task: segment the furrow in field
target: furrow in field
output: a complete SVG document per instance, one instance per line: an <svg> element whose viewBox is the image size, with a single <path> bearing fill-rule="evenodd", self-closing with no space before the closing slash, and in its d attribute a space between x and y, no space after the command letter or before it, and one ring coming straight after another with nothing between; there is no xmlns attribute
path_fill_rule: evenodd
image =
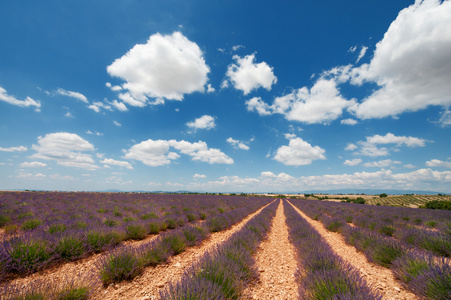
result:
<svg viewBox="0 0 451 300"><path fill-rule="evenodd" d="M343 236L338 233L328 231L321 222L313 220L306 215L289 201L287 202L310 224L318 231L332 248L341 258L349 263L359 271L370 285L380 290L384 297L384 299L392 299L396 300L407 299L418 299L418 297L404 288L401 284L394 276L392 272L388 269L369 262L363 253L359 252L352 246L346 244Z"/></svg>
<svg viewBox="0 0 451 300"><path fill-rule="evenodd" d="M123 282L112 284L105 288L101 287L96 288L91 295L91 299L111 300L122 299L155 299L159 298L159 291L171 282L176 282L191 265L206 252L212 249L227 240L233 234L238 231L249 222L252 218L260 213L267 205L244 218L242 221L234 225L228 229L220 232L213 233L198 246L187 248L185 251L178 255L170 257L168 261L164 264L158 265L155 267L148 267L143 270L142 274L130 281Z"/></svg>
<svg viewBox="0 0 451 300"><path fill-rule="evenodd" d="M280 201L267 238L266 240L262 242L255 256L256 265L260 273L260 280L252 285L246 290L244 299L298 299L298 289L294 276L297 267L295 250L288 238L288 229L285 220L285 216L282 201Z"/></svg>

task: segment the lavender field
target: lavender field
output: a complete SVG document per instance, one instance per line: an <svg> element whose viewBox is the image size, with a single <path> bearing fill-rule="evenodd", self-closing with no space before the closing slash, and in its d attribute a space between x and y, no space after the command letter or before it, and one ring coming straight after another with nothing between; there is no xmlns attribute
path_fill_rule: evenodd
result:
<svg viewBox="0 0 451 300"><path fill-rule="evenodd" d="M345 242L364 254L369 263L388 269L404 289L419 299L451 299L451 211L377 206L302 199L278 200L267 197L178 194L17 192L1 192L0 197L0 299L145 299L137 296L104 296L113 289L136 282L134 292L143 294L150 299L245 299L245 289L259 281L259 271L254 258L261 242L268 237L277 207L283 204L289 241L297 251L292 264L297 265L297 272L285 276L295 276L299 299L385 299L384 293L369 284L361 269L350 265L345 258L337 254L333 244L328 243L307 221L320 222L325 229L340 235ZM161 273L176 262L172 259L189 250L198 248L196 256L178 276L170 275L171 281L157 286L158 292L150 292L151 281L142 281L146 273L161 266ZM204 250L203 245L217 235L232 230L231 234ZM71 266L78 273L62 271ZM308 220L301 216L294 207L306 214Z"/></svg>

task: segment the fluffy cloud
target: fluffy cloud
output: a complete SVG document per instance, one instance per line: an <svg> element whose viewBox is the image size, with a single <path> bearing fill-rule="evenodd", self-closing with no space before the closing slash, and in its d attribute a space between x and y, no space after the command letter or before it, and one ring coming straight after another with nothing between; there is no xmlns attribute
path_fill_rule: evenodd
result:
<svg viewBox="0 0 451 300"><path fill-rule="evenodd" d="M273 114L272 108L259 97L254 97L247 101L246 102L246 107L248 111L256 111L260 116L264 116Z"/></svg>
<svg viewBox="0 0 451 300"><path fill-rule="evenodd" d="M409 173L399 174L394 174L392 177L395 182L400 185L405 184L409 188L418 188L421 186L427 186L432 183L432 184L447 183L448 187L451 180L451 171L443 171L445 172L434 171L430 169L420 169Z"/></svg>
<svg viewBox="0 0 451 300"><path fill-rule="evenodd" d="M448 107L451 103L451 51L451 1L428 0L420 1L416 0L414 4L402 10L392 23L382 39L377 45L371 62L351 70L349 74L352 83L375 82L381 87L358 104L351 109L360 119L379 118L396 115L408 111L417 111L431 105Z"/></svg>
<svg viewBox="0 0 451 300"><path fill-rule="evenodd" d="M256 187L260 182L260 180L255 178L241 178L238 176L224 176L219 178L219 180L215 181L211 181L207 183L202 185L203 186L207 186L211 185L219 187L231 187L235 189L238 188L243 188Z"/></svg>
<svg viewBox="0 0 451 300"><path fill-rule="evenodd" d="M396 136L391 133L387 133L385 136L377 135L366 137L366 141L361 141L357 142L357 145L351 143L344 149L352 151L358 149L360 146L360 149L353 154L375 157L378 156L386 156L390 154L390 150L386 147L378 147L378 145L388 145L392 144L395 150L402 146L415 147L424 147L427 141L427 140L422 139L414 137L400 136Z"/></svg>
<svg viewBox="0 0 451 300"><path fill-rule="evenodd" d="M344 165L353 166L355 166L361 163L362 163L362 159L354 159L352 160L346 160L344 163Z"/></svg>
<svg viewBox="0 0 451 300"><path fill-rule="evenodd" d="M40 111L40 109L41 105L39 101L36 101L29 97L28 97L24 100L19 100L12 96L8 94L6 90L4 88L0 87L0 100L16 106L23 107L35 106L36 107L36 111Z"/></svg>
<svg viewBox="0 0 451 300"><path fill-rule="evenodd" d="M113 86L110 82L106 82L106 84L105 85L113 91L117 92L122 90L122 87L120 86Z"/></svg>
<svg viewBox="0 0 451 300"><path fill-rule="evenodd" d="M273 68L269 66L266 62L255 63L255 53L242 58L236 55L232 56L236 63L229 64L226 75L232 83L235 88L242 91L245 95L249 94L253 90L257 89L260 87L270 90L273 84L277 83L277 78L273 72Z"/></svg>
<svg viewBox="0 0 451 300"><path fill-rule="evenodd" d="M232 145L235 149L248 150L250 149L249 146L248 146L242 142L238 140L236 140L231 137L229 137L226 141Z"/></svg>
<svg viewBox="0 0 451 300"><path fill-rule="evenodd" d="M124 167L128 169L133 169L133 168L129 162L124 161L120 161L112 159L105 159L99 162L106 165L111 165L115 166Z"/></svg>
<svg viewBox="0 0 451 300"><path fill-rule="evenodd" d="M267 171L263 171L265 172L261 172L261 177L264 178L275 178L277 177L273 172Z"/></svg>
<svg viewBox="0 0 451 300"><path fill-rule="evenodd" d="M347 100L341 96L336 84L335 80L331 79L320 78L313 86L310 90L306 87L295 90L288 94L274 99L273 105L268 105L259 98L253 98L245 103L249 111L255 111L261 115L268 115L278 113L284 115L287 120L301 122L309 124L322 123L328 123L340 117L345 109L355 105L355 100Z"/></svg>
<svg viewBox="0 0 451 300"><path fill-rule="evenodd" d="M150 36L146 44L137 44L123 56L115 60L111 65L107 67L107 72L112 76L123 79L126 83L122 85L123 90L127 90L118 97L130 105L141 107L149 103L149 98L156 98L156 103L163 103L161 99L174 100L182 100L185 94L189 94L197 91L204 92L208 79L207 75L210 71L204 60L202 52L197 44L187 39L184 35L179 32L175 32L171 35L162 35L158 33Z"/></svg>
<svg viewBox="0 0 451 300"><path fill-rule="evenodd" d="M111 105L117 109L118 110L124 112L124 111L128 111L128 109L125 105L124 103L120 102L117 101L117 100L113 100L115 101L111 102Z"/></svg>
<svg viewBox="0 0 451 300"><path fill-rule="evenodd" d="M209 148L205 142L200 141L196 143L191 143L186 141L166 140L153 140L149 139L133 146L126 152L125 157L128 159L132 159L140 161L149 166L156 167L170 164L172 160L174 160L180 157L178 153L169 151L171 147L183 154L191 156L193 161L200 161L207 162L211 164L233 164L233 159L232 159L218 149Z"/></svg>
<svg viewBox="0 0 451 300"><path fill-rule="evenodd" d="M350 151L352 151L358 148L358 146L352 143L350 143L346 146L345 150Z"/></svg>
<svg viewBox="0 0 451 300"><path fill-rule="evenodd" d="M56 92L56 94L70 97L76 99L85 103L89 103L88 99L82 94L78 92L68 91L65 90L61 88L59 88Z"/></svg>
<svg viewBox="0 0 451 300"><path fill-rule="evenodd" d="M43 137L38 137L38 144L31 147L37 152L31 156L33 158L47 160L53 160L57 162L57 164L64 166L81 168L90 170L94 170L98 168L94 163L94 161L90 155L83 152L91 152L95 150L93 145L76 134L64 132L60 132L58 133L52 133L48 134Z"/></svg>
<svg viewBox="0 0 451 300"><path fill-rule="evenodd" d="M0 151L7 152L23 152L27 151L27 147L23 146L18 146L20 147L12 147L6 148L0 147Z"/></svg>
<svg viewBox="0 0 451 300"><path fill-rule="evenodd" d="M420 169L412 172L395 174L390 170L383 169L376 172L356 172L352 174L342 174L294 177L285 173L275 174L269 171L262 172L260 178L242 178L238 176L229 176L221 177L216 181L210 181L206 183L197 183L190 185L194 188L213 189L236 191L238 187L241 191L253 192L259 192L263 191L274 192L283 192L302 191L314 189L323 190L341 188L348 188L399 189L436 190L451 191L449 188L451 181L451 171L440 172L429 169Z"/></svg>
<svg viewBox="0 0 451 300"><path fill-rule="evenodd" d="M87 107L97 112L100 112L102 108L109 111L113 111L112 107L108 104L102 103L104 102L97 101Z"/></svg>
<svg viewBox="0 0 451 300"><path fill-rule="evenodd" d="M203 115L202 117L198 118L197 117L194 121L186 123L186 125L194 130L199 129L204 129L209 130L215 127L215 118L209 115Z"/></svg>
<svg viewBox="0 0 451 300"><path fill-rule="evenodd" d="M216 90L211 84L207 84L207 93L212 93L216 91Z"/></svg>
<svg viewBox="0 0 451 300"><path fill-rule="evenodd" d="M399 136L395 136L395 135L391 133L388 133L384 136L378 135L370 136L372 137L367 137L367 142L373 144L395 144L398 146L404 145L410 147L424 147L426 142L426 140L414 137Z"/></svg>
<svg viewBox="0 0 451 300"><path fill-rule="evenodd" d="M355 104L354 100L347 100L341 97L334 80L319 79L309 91L306 87L296 90L290 94L274 99L273 110L278 113L284 114L287 120L303 122L308 124L321 123L327 123L336 119L342 114L343 110Z"/></svg>
<svg viewBox="0 0 451 300"><path fill-rule="evenodd" d="M17 176L15 177L20 178L38 179L43 179L47 176L41 173L37 173L35 174L31 173L19 172Z"/></svg>
<svg viewBox="0 0 451 300"><path fill-rule="evenodd" d="M341 124L346 125L355 125L359 122L357 120L353 119L344 119L340 121Z"/></svg>
<svg viewBox="0 0 451 300"><path fill-rule="evenodd" d="M426 165L430 167L438 167L451 168L451 161L442 161L437 159L433 159L431 160L426 162Z"/></svg>
<svg viewBox="0 0 451 300"><path fill-rule="evenodd" d="M308 143L300 138L291 138L288 146L282 146L277 149L274 159L286 165L292 165L296 166L303 165L307 165L311 164L315 160L322 159L326 159L324 155L325 150L317 146L312 146Z"/></svg>
<svg viewBox="0 0 451 300"><path fill-rule="evenodd" d="M201 179L206 178L206 175L199 174L195 174L194 173L193 178L197 179Z"/></svg>
<svg viewBox="0 0 451 300"><path fill-rule="evenodd" d="M25 168L30 168L43 167L47 166L47 164L40 162L35 161L31 162L24 162L20 164L20 167Z"/></svg>
<svg viewBox="0 0 451 300"><path fill-rule="evenodd" d="M399 161L394 161L390 159L387 159L385 160L370 162L363 164L364 167L377 167L382 168L391 166L393 164L401 164L401 162Z"/></svg>

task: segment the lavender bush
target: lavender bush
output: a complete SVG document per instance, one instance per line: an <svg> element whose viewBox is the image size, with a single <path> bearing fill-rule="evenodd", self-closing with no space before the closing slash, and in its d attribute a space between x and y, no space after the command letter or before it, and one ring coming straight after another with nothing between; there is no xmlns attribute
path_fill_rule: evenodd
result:
<svg viewBox="0 0 451 300"><path fill-rule="evenodd" d="M150 234L156 234L169 228L178 228L202 218L208 218L218 215L228 215L230 211L253 208L266 204L270 200L263 198L258 198L205 195L105 193L19 192L0 192L0 226L4 226L7 234L0 243L0 280L14 273L29 274L61 260L72 261L96 252L107 250L128 239L139 240Z"/></svg>
<svg viewBox="0 0 451 300"><path fill-rule="evenodd" d="M420 297L427 299L451 299L451 269L448 259L450 252L450 236L446 230L451 216L449 212L438 211L434 212L423 210L394 207L356 207L349 204L317 202L318 207L311 201L295 201L296 205L305 212L311 215L321 213L321 220L325 219L323 215L331 215L335 218L340 218L343 212L356 214L353 220L355 227L345 225L341 231L345 238L346 242L354 246L365 254L370 261L392 269L395 275L404 282L406 287ZM419 226L427 223L436 225L436 230Z"/></svg>
<svg viewBox="0 0 451 300"><path fill-rule="evenodd" d="M100 283L92 273L86 274L79 273L64 277L61 281L58 281L43 279L32 280L24 285L20 284L11 284L3 287L0 291L0 298L3 300L37 300L35 299L44 300L88 300L92 289Z"/></svg>
<svg viewBox="0 0 451 300"><path fill-rule="evenodd" d="M299 269L296 276L299 286L299 295L303 299L382 299L382 296L368 285L358 271L345 262L335 254L319 233L314 230L294 209L292 206L284 202L284 206L286 217L286 222L289 229L289 238L296 249ZM341 223L329 217L328 224Z"/></svg>
<svg viewBox="0 0 451 300"><path fill-rule="evenodd" d="M434 253L439 256L450 257L451 241L451 211L446 211L419 209L400 207L374 206L356 204L306 200L293 200L293 203L311 218L322 221L326 228L330 227L333 230L340 228L337 224L342 223L353 223L355 226L377 232L383 235L405 242L418 249L423 249ZM348 217L352 214L352 218Z"/></svg>
<svg viewBox="0 0 451 300"><path fill-rule="evenodd" d="M143 265L140 259L138 252L136 248L131 246L127 246L116 250L111 253L105 258L101 260L100 273L100 278L104 285L123 280L128 280L132 279L138 275L142 270Z"/></svg>
<svg viewBox="0 0 451 300"><path fill-rule="evenodd" d="M271 220L274 216L278 203L274 203L265 208L262 212L247 223L242 229L231 236L224 244L212 251L205 253L198 262L193 265L182 277L180 281L171 285L160 293L161 299L238 299L247 283L258 275L252 256L260 242L265 238L270 226Z"/></svg>
<svg viewBox="0 0 451 300"><path fill-rule="evenodd" d="M444 233L439 232L435 231L431 231L427 232L416 228L409 228L400 232L398 235L400 239L407 243L430 251L439 256L451 257L451 236Z"/></svg>
<svg viewBox="0 0 451 300"><path fill-rule="evenodd" d="M131 279L138 275L144 267L151 265L156 265L165 262L169 256L180 254L189 246L193 246L199 243L206 238L208 233L212 230L210 224L212 223L208 217L205 225L189 225L186 227L179 228L163 233L156 239L148 243L143 244L138 247L127 246L115 249L110 255L100 261L99 266L101 279L104 284ZM246 207L223 213L221 216L223 226L222 229L226 229L242 219L250 213L258 209L260 204L255 203ZM215 215L210 218L216 218Z"/></svg>
<svg viewBox="0 0 451 300"><path fill-rule="evenodd" d="M412 251L404 255L393 262L392 269L396 277L402 280L410 290L426 299L435 299L440 300L451 299L451 267L448 262L443 258L439 260L433 256L416 251Z"/></svg>

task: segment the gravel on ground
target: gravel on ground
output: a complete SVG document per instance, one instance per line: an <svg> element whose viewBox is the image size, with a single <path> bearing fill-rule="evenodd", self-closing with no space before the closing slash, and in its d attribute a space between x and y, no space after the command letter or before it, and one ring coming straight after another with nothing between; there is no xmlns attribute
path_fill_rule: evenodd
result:
<svg viewBox="0 0 451 300"><path fill-rule="evenodd" d="M285 215L282 200L279 205L267 238L260 246L255 257L257 267L260 273L260 279L248 288L245 292L244 299L278 300L287 299L298 299L298 289L294 275L297 268L296 255L294 247L290 242L288 238L288 228L285 222Z"/></svg>

